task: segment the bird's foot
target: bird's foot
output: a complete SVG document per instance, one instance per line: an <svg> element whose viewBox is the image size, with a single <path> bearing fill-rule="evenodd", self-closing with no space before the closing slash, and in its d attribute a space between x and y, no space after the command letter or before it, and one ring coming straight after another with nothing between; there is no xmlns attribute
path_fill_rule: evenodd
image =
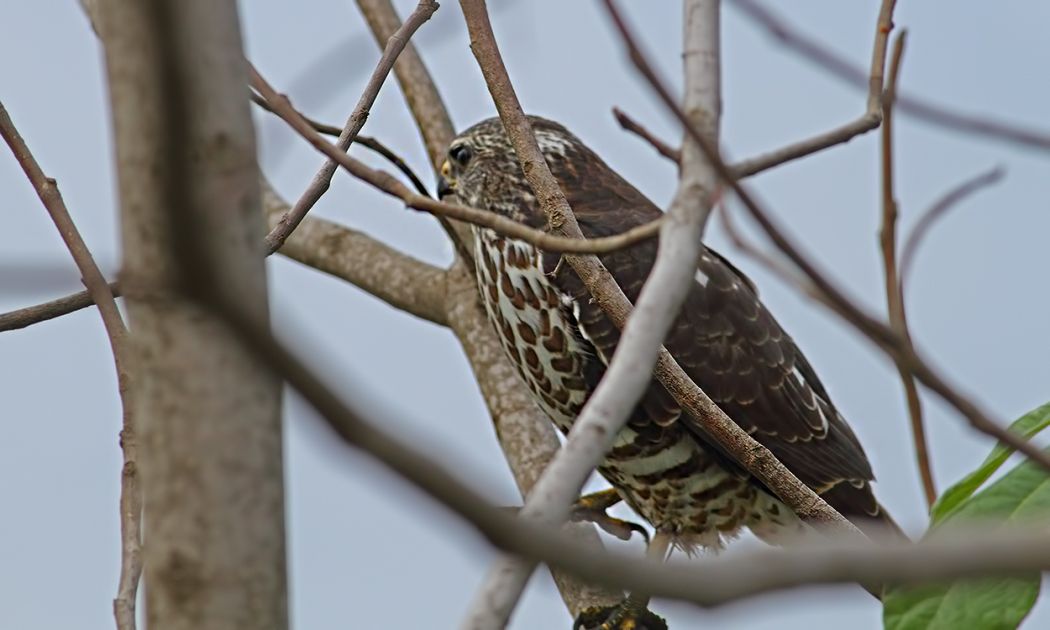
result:
<svg viewBox="0 0 1050 630"><path fill-rule="evenodd" d="M646 529L639 524L625 520L613 517L607 514L607 509L622 499L614 489L609 489L580 497L573 507L570 518L572 522L592 522L606 532L622 540L629 540L633 533L639 533L648 545L649 535Z"/></svg>
<svg viewBox="0 0 1050 630"><path fill-rule="evenodd" d="M645 605L635 602L628 598L618 605L609 607L592 607L584 610L577 617L573 626L573 630L667 630L668 626L665 620L648 609Z"/></svg>

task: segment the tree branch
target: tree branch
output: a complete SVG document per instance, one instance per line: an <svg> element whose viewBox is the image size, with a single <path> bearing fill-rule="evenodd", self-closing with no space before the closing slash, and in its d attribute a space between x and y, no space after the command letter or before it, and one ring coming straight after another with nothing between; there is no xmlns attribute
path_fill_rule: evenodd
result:
<svg viewBox="0 0 1050 630"><path fill-rule="evenodd" d="M287 626L282 436L280 417L281 383L236 342L212 316L175 298L180 290L204 290L213 283L246 311L257 326L269 325L256 156L249 108L244 92L246 77L236 5L232 0L147 3L130 0L102 0L98 24L105 50L121 208L126 299L135 353L135 405L141 433L145 539L146 622L151 630L238 629L278 630Z"/></svg>
<svg viewBox="0 0 1050 630"><path fill-rule="evenodd" d="M407 177L421 195L431 196L426 187L403 159L375 138L358 134L355 138L354 142L371 150L380 155L387 160ZM299 115L318 133L338 137L342 134L342 128L320 122L307 116L299 110ZM251 95L252 102L267 112L276 115L276 113L266 100L252 90ZM284 98L289 100L287 96L282 94Z"/></svg>
<svg viewBox="0 0 1050 630"><path fill-rule="evenodd" d="M0 332L20 329L38 323L62 316L82 309L91 306L95 303L90 294L85 290L44 303L0 314ZM108 284L113 297L120 297L120 290L116 281Z"/></svg>
<svg viewBox="0 0 1050 630"><path fill-rule="evenodd" d="M677 164L681 161L681 151L669 145L657 137L642 125L633 119L618 107L614 107L612 111L619 125L625 130L638 136L648 143L662 156Z"/></svg>
<svg viewBox="0 0 1050 630"><path fill-rule="evenodd" d="M928 123L950 130L1050 152L1050 132L1022 127L1009 123L949 110L943 106L905 94L898 94L896 104L897 111ZM733 4L744 12L746 16L763 28L782 45L805 58L838 79L857 88L870 90L870 78L864 71L838 56L822 44L789 27L785 21L754 0L733 0Z"/></svg>
<svg viewBox="0 0 1050 630"><path fill-rule="evenodd" d="M443 160L449 144L455 135L455 130L433 80L414 46L409 42L394 65L394 71L413 117L418 126L432 166L436 172ZM359 9L366 20L377 42L380 46L401 26L401 22L390 0L356 0Z"/></svg>
<svg viewBox="0 0 1050 630"><path fill-rule="evenodd" d="M291 127L318 150L329 157L352 174L388 194L400 198L408 207L490 228L503 235L521 240L548 251L587 253L602 253L626 247L656 235L662 221L658 219L614 236L593 239L579 240L537 230L501 215L457 204L450 204L417 194L386 172L373 169L343 152L339 148L323 139L279 93L275 91L255 69L251 68L253 86Z"/></svg>
<svg viewBox="0 0 1050 630"><path fill-rule="evenodd" d="M419 27L428 20L439 7L435 0L420 0L415 9L398 29L389 37L380 60L336 143L342 152L346 152L363 126L383 84L398 57ZM278 250L291 232L295 229L312 207L328 189L338 165L337 160L329 159L324 164L296 203L265 238L271 252Z"/></svg>
<svg viewBox="0 0 1050 630"><path fill-rule="evenodd" d="M888 314L891 328L910 343L911 339L907 321L897 262L896 245L896 228L898 213L898 205L894 191L894 179L893 112L900 64L906 39L906 31L902 31L895 42L886 89L883 97L882 156L882 224L880 231L880 248L882 253ZM931 466L921 403L915 379L903 364L897 362L897 368L904 388L918 467L928 510L932 507L937 497Z"/></svg>
<svg viewBox="0 0 1050 630"><path fill-rule="evenodd" d="M892 17L896 0L883 0L880 6L880 11L876 26L870 69L867 75L868 91L865 110L859 118L829 131L762 155L733 164L731 169L736 179L744 178L785 163L849 141L855 137L878 127L883 120L882 103L882 89L888 38L893 26ZM753 5L745 0L738 3L744 7Z"/></svg>
<svg viewBox="0 0 1050 630"><path fill-rule="evenodd" d="M544 472L520 513L521 517L552 525L562 524L586 480L609 448L649 382L658 349L688 290L700 249L700 237L714 180L706 182L698 162L683 158L682 183L663 225L657 263L640 296L636 314L629 321L609 369L576 420L563 446ZM515 93L495 41L484 0L460 0L473 51L530 186L547 217L549 230L573 238L583 238L572 211L545 161ZM463 627L475 630L505 628L533 569L533 563L511 556L501 558L490 570L469 611ZM713 134L717 135L719 98L717 1L705 6L706 15L696 12L697 23L689 32L707 30L708 48L704 48L695 34L688 40L697 50L687 49L687 58L706 64L701 72L694 68L687 74L694 94L690 104L696 108L697 119L706 123ZM603 276L602 281L620 291L598 260L569 257L568 261L582 276L587 272Z"/></svg>
<svg viewBox="0 0 1050 630"><path fill-rule="evenodd" d="M7 143L33 186L59 232L80 272L89 301L97 304L113 354L122 406L122 428L120 441L123 457L120 491L121 565L117 594L113 602L114 614L118 630L134 630L136 626L136 598L142 570L141 545L141 524L142 498L138 481L137 437L134 422L131 380L127 364L130 359L127 338L127 330L111 289L70 215L55 180L46 176L11 120L5 107L0 102L0 134Z"/></svg>
<svg viewBox="0 0 1050 630"><path fill-rule="evenodd" d="M319 218L308 218L285 242L279 253L318 270L343 279L395 308L442 326L448 326L445 300L447 272L402 253L366 235ZM289 206L272 188L266 179L262 178L262 202L269 224L274 225L287 213Z"/></svg>
<svg viewBox="0 0 1050 630"><path fill-rule="evenodd" d="M964 181L947 192L923 213L909 235L902 250L900 262L900 271L902 290L912 269L914 260L922 241L936 221L945 215L947 211L971 195L985 187L990 186L1000 181L1006 173L998 166L990 170L979 174Z"/></svg>
<svg viewBox="0 0 1050 630"><path fill-rule="evenodd" d="M343 279L394 307L440 325L447 325L443 295L445 271L412 258L367 235L321 219L307 218L285 243L279 253L308 266ZM94 304L90 295L84 291L57 300L0 315L0 332L22 328L71 313ZM269 223L275 223L289 210L289 204L273 190L268 181L261 176L264 206ZM121 294L121 287L116 282L108 284L115 297Z"/></svg>

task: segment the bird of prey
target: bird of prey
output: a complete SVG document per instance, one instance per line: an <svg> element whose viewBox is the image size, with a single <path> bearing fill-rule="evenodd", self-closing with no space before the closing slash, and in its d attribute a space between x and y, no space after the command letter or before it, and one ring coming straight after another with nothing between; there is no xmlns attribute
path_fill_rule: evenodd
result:
<svg viewBox="0 0 1050 630"><path fill-rule="evenodd" d="M700 257L690 291L664 345L693 381L728 415L841 514L863 528L891 522L871 492L872 468L859 442L804 355L763 304L753 283L721 255L707 248ZM781 544L805 529L797 516L703 433L701 422L684 411L654 378L597 470L615 489L581 499L583 509L601 511L621 499L677 548L718 548L746 527L771 544ZM476 274L482 302L504 348L540 407L561 431L567 432L605 371L620 335L569 264L560 264L561 256L474 226ZM530 117L536 139L586 238L611 236L660 217L661 211L562 125L537 117ZM463 203L542 229L547 221L525 178L515 152L498 117L471 126L451 142L439 185L440 196L453 194ZM657 244L651 240L599 256L631 302L635 301L655 261Z"/></svg>

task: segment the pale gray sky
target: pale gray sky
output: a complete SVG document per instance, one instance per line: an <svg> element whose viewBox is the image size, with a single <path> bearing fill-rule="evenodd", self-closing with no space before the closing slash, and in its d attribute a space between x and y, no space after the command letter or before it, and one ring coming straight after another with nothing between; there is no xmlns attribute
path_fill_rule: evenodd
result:
<svg viewBox="0 0 1050 630"><path fill-rule="evenodd" d="M0 628L110 628L119 556L117 508L119 404L108 347L96 311L88 310L0 337L0 594ZM1050 376L1045 236L1050 230L1048 156L952 134L904 119L898 123L898 188L904 228L946 188L997 163L1007 169L1006 181L958 206L934 231L920 254L907 297L914 336L941 369L1005 422L1048 399ZM364 457L327 449L308 409L290 396L286 414L292 618L301 629L455 627L494 554L468 527ZM337 387L366 386L390 413L387 427L420 444L502 505L519 501L467 364L449 332L395 311L350 286L276 257L269 262L276 330L299 346ZM0 27L0 83L4 103L47 172L58 180L71 211L104 269L115 272L119 258L108 121L99 46L74 0L7 1ZM619 105L667 139L677 139L675 125L624 61L621 46L595 0L493 1L496 33L525 109L565 123L661 206L673 192L675 171L638 140L619 130L608 110ZM1050 128L1048 4L1032 2L902 2L895 21L910 30L901 89L963 109ZM874 461L880 498L911 532L919 533L925 521L900 387L891 364L848 328L732 250L716 225L709 239L757 280L766 301L807 354ZM877 135L759 176L752 182L782 222L850 292L872 308L881 308L881 274L876 247L878 188ZM739 159L838 125L861 113L864 97L785 52L728 5L724 12L724 146ZM310 115L341 125L379 55L349 0L241 3L249 54L258 67ZM3 150L0 165L5 228L0 233L0 310L9 310L77 290L77 274L53 227L13 159ZM771 596L707 613L684 604L655 603L675 628L715 625L745 629L880 626L880 607L858 588L842 587ZM435 264L450 261L450 247L434 223L341 174L314 212L347 223ZM495 113L471 55L456 2L448 0L415 38L460 128ZM796 25L862 66L868 62L877 1L797 0L775 4ZM991 445L938 402L926 396L936 477L942 488L979 462ZM258 115L261 162L285 197L297 197L322 160L269 117ZM680 2L622 3L666 76L679 81ZM422 147L393 82L381 94L365 132L383 138L431 182ZM547 575L540 571L514 617L512 628L568 628L569 620ZM1040 605L1028 627L1050 626L1050 606ZM396 2L404 14L415 3Z"/></svg>

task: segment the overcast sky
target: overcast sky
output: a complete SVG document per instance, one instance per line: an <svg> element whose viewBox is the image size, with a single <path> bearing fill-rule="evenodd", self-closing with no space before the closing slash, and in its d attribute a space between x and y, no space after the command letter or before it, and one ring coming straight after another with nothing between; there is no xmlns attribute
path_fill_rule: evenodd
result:
<svg viewBox="0 0 1050 630"><path fill-rule="evenodd" d="M0 337L0 628L109 628L120 559L117 514L120 409L111 359L97 311L88 310ZM1050 156L949 133L902 118L898 125L898 192L905 231L935 198L960 181L997 164L1007 169L1006 180L956 207L934 230L918 257L907 297L913 335L939 368L1004 422L1046 401L1050 394L1046 244ZM292 617L297 628L455 628L494 554L470 528L366 458L330 448L304 404L289 396L286 418ZM367 294L276 256L268 262L275 329L305 352L337 388L367 388L384 409L388 428L420 445L502 505L520 502L465 359L450 332L393 310ZM75 0L6 1L0 37L0 96L48 174L57 178L74 218L107 274L119 266L111 145L100 49ZM564 123L662 207L674 192L675 170L645 145L618 129L609 108L619 105L665 138L676 141L680 132L625 62L621 46L596 0L492 1L494 26L524 108ZM1033 2L900 2L896 23L910 30L901 90L969 111L1047 127L1050 4ZM865 446L878 477L877 494L909 532L921 533L925 518L899 381L891 364L849 328L733 251L716 224L708 238L757 281L767 304L803 348ZM759 194L814 258L867 307L881 308L881 273L876 245L878 214L878 142L871 135L753 179ZM787 53L730 6L724 10L724 146L732 157L747 157L848 121L863 110L864 96ZM353 3L346 0L240 3L250 58L309 115L338 124L349 114L379 54ZM0 310L6 311L78 290L76 270L27 181L6 151L1 151ZM881 609L858 587L840 587L770 596L706 613L683 604L655 603L674 628L877 628ZM448 264L452 250L436 224L341 174L314 213L354 226L434 264ZM415 39L460 129L494 114L454 0L448 0ZM793 1L787 19L860 65L868 62L878 2ZM991 446L937 400L925 396L936 478L941 489L977 464ZM258 115L261 164L283 194L294 200L322 160L270 117ZM679 83L680 2L631 3L630 17L665 76ZM423 150L394 82L385 87L366 126L432 181ZM546 572L538 572L512 623L513 628L568 628L570 622ZM1050 627L1050 606L1042 605L1027 626ZM398 1L402 15L415 3ZM735 548L758 544L746 537Z"/></svg>

